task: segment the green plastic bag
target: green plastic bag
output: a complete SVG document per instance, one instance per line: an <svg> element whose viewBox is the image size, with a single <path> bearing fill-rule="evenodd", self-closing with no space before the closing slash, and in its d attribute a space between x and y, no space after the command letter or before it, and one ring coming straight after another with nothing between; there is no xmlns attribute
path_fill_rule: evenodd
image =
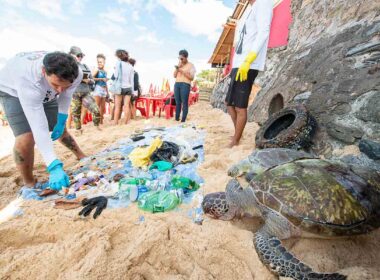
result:
<svg viewBox="0 0 380 280"><path fill-rule="evenodd" d="M160 171L165 171L169 170L173 168L173 164L171 162L163 161L156 161L158 162L154 162L150 167L149 170L151 170L155 168L156 168Z"/></svg>
<svg viewBox="0 0 380 280"><path fill-rule="evenodd" d="M165 212L174 209L180 202L178 197L173 193L171 193L167 191L153 191L142 194L138 201L138 207L143 210L153 213L161 212Z"/></svg>
<svg viewBox="0 0 380 280"><path fill-rule="evenodd" d="M198 190L200 186L194 181L188 178L175 175L177 176L173 176L171 180L171 184L174 189L179 189L179 188L188 190L189 191L194 191Z"/></svg>

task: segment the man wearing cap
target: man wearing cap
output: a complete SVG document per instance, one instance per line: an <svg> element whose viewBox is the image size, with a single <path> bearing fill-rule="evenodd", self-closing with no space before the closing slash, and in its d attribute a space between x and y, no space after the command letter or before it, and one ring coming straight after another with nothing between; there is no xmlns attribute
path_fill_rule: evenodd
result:
<svg viewBox="0 0 380 280"><path fill-rule="evenodd" d="M81 82L76 89L72 97L71 110L75 127L76 130L82 132L81 127L82 123L81 121L82 105L89 111L90 111L93 117L93 122L95 127L99 129L99 125L101 120L100 111L98 106L95 100L91 95L91 90L90 85L94 85L95 83L92 76L90 68L85 64L81 62L84 56L83 52L80 48L76 46L72 46L70 49L69 54L73 56L76 60L80 69L82 70L83 74L83 78Z"/></svg>
<svg viewBox="0 0 380 280"><path fill-rule="evenodd" d="M56 156L53 146L53 141L58 140L75 154L79 160L85 156L71 135L66 131L65 126L72 95L75 89L82 79L82 72L78 67L76 62L70 55L60 52L30 52L17 54L14 58L10 59L0 71L0 102L3 106L11 128L15 137L15 143L13 151L14 159L26 187L36 187L36 181L33 175L34 155L34 145L36 144L46 164L49 175L49 185L51 189L58 190L69 185L69 179L63 168L63 164ZM49 131L53 132L49 136Z"/></svg>
<svg viewBox="0 0 380 280"><path fill-rule="evenodd" d="M247 121L247 110L249 98L252 88L253 83L259 72L264 70L268 44L274 4L274 0L249 0L249 5L239 21L235 31L235 38L234 43L235 51L231 73L231 82L227 94L225 102L235 128L234 135L229 145L231 147L238 145Z"/></svg>

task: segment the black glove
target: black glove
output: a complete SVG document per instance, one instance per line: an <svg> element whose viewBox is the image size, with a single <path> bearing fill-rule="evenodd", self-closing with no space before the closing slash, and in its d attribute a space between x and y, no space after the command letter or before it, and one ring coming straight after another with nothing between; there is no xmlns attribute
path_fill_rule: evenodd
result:
<svg viewBox="0 0 380 280"><path fill-rule="evenodd" d="M96 210L93 216L94 219L96 219L107 206L107 198L103 196L98 196L100 197L96 197L89 199L85 199L82 201L82 205L85 206L79 213L79 215L88 216L95 207L96 209Z"/></svg>

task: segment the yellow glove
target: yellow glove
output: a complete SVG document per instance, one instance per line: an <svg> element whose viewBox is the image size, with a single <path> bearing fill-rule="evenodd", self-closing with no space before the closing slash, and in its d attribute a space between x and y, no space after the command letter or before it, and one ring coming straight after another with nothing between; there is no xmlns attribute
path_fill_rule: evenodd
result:
<svg viewBox="0 0 380 280"><path fill-rule="evenodd" d="M247 77L250 66L256 58L257 56L256 52L252 51L246 56L246 57L244 61L240 66L237 72L236 79L235 79L236 81L240 80L240 82L247 80Z"/></svg>

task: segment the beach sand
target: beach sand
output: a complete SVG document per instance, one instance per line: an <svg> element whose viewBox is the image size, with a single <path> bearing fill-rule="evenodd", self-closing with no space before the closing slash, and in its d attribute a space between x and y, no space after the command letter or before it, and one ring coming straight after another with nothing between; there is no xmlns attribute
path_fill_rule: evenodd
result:
<svg viewBox="0 0 380 280"><path fill-rule="evenodd" d="M135 204L123 209L106 209L97 220L78 218L78 209L68 211L53 209L51 203L31 201L23 205L24 215L0 224L0 279L181 279L276 279L261 263L254 249L253 234L263 222L257 219L247 219L228 222L206 218L202 225L197 225L189 218L174 211L161 214L150 214L139 210ZM306 239L295 239L284 241L285 245L298 257L312 266L315 270L324 272L335 271L348 275L350 279L380 279L380 231L375 231L368 235L334 240ZM254 123L248 123L241 145L233 149L225 149L234 130L229 116L205 103L200 102L190 108L189 122L205 127L207 133L205 147L205 161L199 168L199 174L206 180L202 190L205 194L216 191L223 191L228 181L227 170L230 165L246 157L254 147L254 139L258 126ZM177 125L177 122L156 117L149 120L139 119L126 126L105 126L101 132L96 131L92 124L85 126L84 134L75 138L88 155L99 152L119 139L127 136L137 128L154 125L167 126ZM10 155L0 159L0 208L4 207L14 198L21 185L21 181ZM56 144L56 151L68 169L77 162L73 155L60 144ZM36 153L35 174L41 180L46 180L47 176L40 154ZM144 222L138 222L141 215L145 218Z"/></svg>

